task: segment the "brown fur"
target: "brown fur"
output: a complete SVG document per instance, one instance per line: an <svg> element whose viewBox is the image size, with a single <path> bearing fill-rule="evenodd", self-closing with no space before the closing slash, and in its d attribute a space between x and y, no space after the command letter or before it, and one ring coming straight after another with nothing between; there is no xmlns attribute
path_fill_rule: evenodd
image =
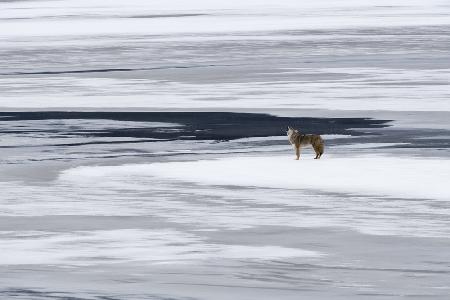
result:
<svg viewBox="0 0 450 300"><path fill-rule="evenodd" d="M308 145L312 145L312 146L316 154L315 160L320 158L324 152L324 142L320 135L308 134L302 134L298 131L288 126L287 134L289 141L294 147L296 151L296 159L298 160L300 157L300 147Z"/></svg>

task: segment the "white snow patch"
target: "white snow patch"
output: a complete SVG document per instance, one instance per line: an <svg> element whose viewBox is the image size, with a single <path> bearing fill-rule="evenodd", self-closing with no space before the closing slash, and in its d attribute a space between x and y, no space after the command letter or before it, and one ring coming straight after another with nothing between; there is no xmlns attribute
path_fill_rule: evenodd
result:
<svg viewBox="0 0 450 300"><path fill-rule="evenodd" d="M408 198L422 198L444 200L450 200L450 190L447 186L450 175L450 159L414 158L405 158L378 156L364 156L352 158L333 157L326 154L320 161L307 158L295 161L292 156L262 157L241 157L185 162L178 162L132 165L91 167L79 167L65 171L60 176L60 180L67 181L101 181L108 177L117 178L126 178L152 176L174 180L184 181L207 185L225 185L250 186L268 188L309 189L343 193L373 195Z"/></svg>
<svg viewBox="0 0 450 300"><path fill-rule="evenodd" d="M188 33L209 33L288 30L334 28L445 25L450 24L446 13L447 9L441 0L413 1L409 0L383 1L347 1L325 0L311 2L291 0L280 1L268 0L236 1L213 1L203 0L187 1L175 0L157 1L133 0L129 1L95 0L84 1L76 0L64 1L26 1L1 3L0 17L7 18L7 25L0 27L0 37L76 35L117 35L150 34L154 35ZM199 14L198 16L187 18L129 18L134 15L162 15L167 14Z"/></svg>
<svg viewBox="0 0 450 300"><path fill-rule="evenodd" d="M368 149L384 147L396 146L407 145L411 143L359 143L357 144L341 145L331 146L334 148L356 149Z"/></svg>
<svg viewBox="0 0 450 300"><path fill-rule="evenodd" d="M450 79L448 69L443 72L432 70L417 72L393 69L388 71L374 68L357 68L362 75L354 79L315 82L311 80L291 82L245 82L197 83L128 79L105 79L98 83L99 78L83 78L71 76L63 77L50 76L35 78L24 76L20 78L1 78L0 85L14 87L2 93L0 108L17 109L33 108L40 109L82 108L97 109L102 108L115 109L119 108L138 109L232 109L240 108L247 109L319 109L355 111L359 110L412 111L450 111L450 106L445 88L416 83L425 72L430 77L429 81L446 82ZM316 74L330 72L345 75L360 75L343 68L315 69ZM378 85L388 75L401 85ZM308 74L311 69L301 69ZM401 84L408 81L412 83L409 85ZM230 100L217 100L225 97Z"/></svg>
<svg viewBox="0 0 450 300"><path fill-rule="evenodd" d="M291 257L319 257L323 254L313 251L275 246L258 246L215 244L207 243L199 236L168 229L158 230L122 229L118 230L78 231L68 233L33 231L14 232L8 231L0 231L0 238L2 242L2 254L0 258L0 265L25 265L48 264L89 265L101 264L107 262L122 262L137 261L145 263L191 263L203 260L218 259L249 259L260 260Z"/></svg>

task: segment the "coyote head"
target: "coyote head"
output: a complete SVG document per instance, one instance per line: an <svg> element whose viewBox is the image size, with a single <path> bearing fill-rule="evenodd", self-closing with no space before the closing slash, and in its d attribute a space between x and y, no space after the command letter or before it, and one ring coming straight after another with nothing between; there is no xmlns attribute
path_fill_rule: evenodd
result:
<svg viewBox="0 0 450 300"><path fill-rule="evenodd" d="M289 126L287 126L287 133L286 131L287 136L289 136L296 132L297 132L299 131Z"/></svg>

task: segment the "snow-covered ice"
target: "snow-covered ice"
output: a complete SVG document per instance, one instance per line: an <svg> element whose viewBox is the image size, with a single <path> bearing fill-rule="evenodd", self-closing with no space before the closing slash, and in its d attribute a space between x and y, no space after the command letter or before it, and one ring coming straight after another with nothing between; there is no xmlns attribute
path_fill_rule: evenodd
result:
<svg viewBox="0 0 450 300"><path fill-rule="evenodd" d="M239 157L187 162L160 163L144 165L129 165L109 167L82 167L65 171L59 179L64 180L94 180L103 181L106 177L153 176L209 185L228 185L233 186L290 189L309 189L340 193L374 195L402 198L423 199L450 200L450 191L446 185L450 176L450 160L438 158L421 159L417 158L401 158L382 156L367 156L342 158L324 155L323 159L313 161L311 157L303 157L298 161L294 161L292 156L262 157Z"/></svg>
<svg viewBox="0 0 450 300"><path fill-rule="evenodd" d="M312 251L275 246L263 246L259 247L253 246L209 244L193 234L188 234L171 230L144 230L128 229L126 230L78 231L67 233L53 233L34 231L24 232L18 235L14 232L0 232L0 236L4 241L2 245L2 255L0 259L0 265L33 265L52 264L93 265L110 261L114 263L136 261L149 264L186 263L194 263L200 260L215 259L248 259L263 260L293 257L318 257L322 254Z"/></svg>
<svg viewBox="0 0 450 300"><path fill-rule="evenodd" d="M188 1L84 1L67 0L63 1L0 1L0 20L1 56L10 59L0 61L0 90L2 94L0 105L3 109L127 109L256 109L294 108L308 109L414 111L450 111L448 87L450 66L446 54L448 46L449 6L441 0L423 1L348 1L322 0L311 3L295 1Z"/></svg>
<svg viewBox="0 0 450 300"><path fill-rule="evenodd" d="M284 1L266 0L232 1L206 0L88 0L36 1L0 1L0 112L0 155L0 299L175 299L179 300L326 299L449 299L450 226L449 157L450 7L445 0L352 0ZM327 152L318 162L309 148L297 162L283 132L286 125L305 127L308 133L323 133ZM211 111L270 115L270 118L227 115L211 123L205 122ZM164 113L183 112L176 119ZM146 111L161 115L140 114Z"/></svg>

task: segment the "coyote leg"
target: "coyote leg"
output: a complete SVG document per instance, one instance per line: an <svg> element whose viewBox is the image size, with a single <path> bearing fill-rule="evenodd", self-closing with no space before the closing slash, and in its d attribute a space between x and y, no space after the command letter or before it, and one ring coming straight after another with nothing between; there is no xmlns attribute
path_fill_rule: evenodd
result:
<svg viewBox="0 0 450 300"><path fill-rule="evenodd" d="M296 160L299 160L300 156L300 147L295 147L296 151Z"/></svg>
<svg viewBox="0 0 450 300"><path fill-rule="evenodd" d="M319 159L321 154L319 149L314 148L315 154L316 152L316 157L313 159Z"/></svg>
<svg viewBox="0 0 450 300"><path fill-rule="evenodd" d="M318 156L319 160L324 152L324 148L323 144L322 144L319 149L319 158Z"/></svg>

